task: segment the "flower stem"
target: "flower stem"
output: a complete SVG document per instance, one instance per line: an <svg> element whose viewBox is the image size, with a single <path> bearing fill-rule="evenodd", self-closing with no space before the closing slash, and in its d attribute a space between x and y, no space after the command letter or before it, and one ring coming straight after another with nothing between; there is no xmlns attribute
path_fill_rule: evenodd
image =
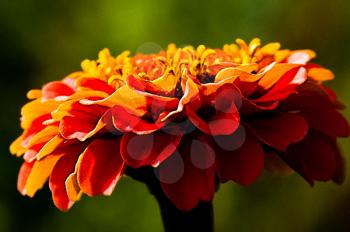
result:
<svg viewBox="0 0 350 232"><path fill-rule="evenodd" d="M154 173L151 169L147 168L131 169L130 168L126 171L127 175L128 175L137 180L145 183L148 187L150 191L155 197L159 205L161 212L162 219L165 232L197 231L206 232L214 232L214 218L213 207L212 202L207 202L201 201L196 207L190 211L183 211L176 208L174 204L170 201L163 191L160 185L159 180L155 177Z"/></svg>

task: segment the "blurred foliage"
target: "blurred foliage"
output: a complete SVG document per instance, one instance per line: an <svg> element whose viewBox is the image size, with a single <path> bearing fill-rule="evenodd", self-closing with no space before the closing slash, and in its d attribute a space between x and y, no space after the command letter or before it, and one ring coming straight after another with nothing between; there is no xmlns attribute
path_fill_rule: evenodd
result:
<svg viewBox="0 0 350 232"><path fill-rule="evenodd" d="M84 198L69 213L63 214L54 208L47 187L33 199L22 197L16 190L16 180L21 160L10 156L8 149L9 144L20 132L18 121L21 104L26 102L25 95L27 90L38 87L48 81L59 79L79 68L80 61L86 58L94 59L101 48L109 47L114 55L128 48L132 52L159 46L164 48L170 41L180 45L189 44L198 45L203 43L211 47L220 47L238 37L248 40L258 35L264 42L278 41L288 48L311 48L318 52L317 62L335 71L336 80L328 84L337 91L339 96L346 104L350 104L350 60L348 56L350 52L350 2L345 0L304 0L200 1L178 0L174 1L152 0L102 0L96 1L78 0L74 1L18 0L0 0L0 60L1 68L0 161L0 231L129 231L163 231L156 203L143 185L128 178L123 179L111 197ZM223 185L215 198L216 227L218 232L237 231L350 231L348 220L350 216L350 173L344 185L340 186L330 183L319 183L312 188L296 175L285 177L276 177L266 174L250 187L242 187L232 183ZM349 139L341 142L345 157L349 160L350 146ZM349 119L350 110L344 112Z"/></svg>

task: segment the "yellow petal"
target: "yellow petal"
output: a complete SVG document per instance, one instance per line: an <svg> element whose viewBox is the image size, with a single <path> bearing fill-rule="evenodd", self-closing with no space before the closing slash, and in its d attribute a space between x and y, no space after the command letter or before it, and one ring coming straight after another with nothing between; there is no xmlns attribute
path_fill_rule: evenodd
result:
<svg viewBox="0 0 350 232"><path fill-rule="evenodd" d="M196 50L198 56L200 57L206 49L207 48L203 45L199 45Z"/></svg>
<svg viewBox="0 0 350 232"><path fill-rule="evenodd" d="M116 63L123 63L124 60L130 55L130 51L127 50L123 52L116 57Z"/></svg>
<svg viewBox="0 0 350 232"><path fill-rule="evenodd" d="M286 59L290 54L290 50L284 49L285 50L280 50L275 53L275 61L278 63Z"/></svg>
<svg viewBox="0 0 350 232"><path fill-rule="evenodd" d="M238 39L237 37L236 42L239 46L240 48L244 50L248 50L248 46L244 40L239 38Z"/></svg>
<svg viewBox="0 0 350 232"><path fill-rule="evenodd" d="M254 54L254 53L259 46L260 48L261 42L259 38L255 38L250 42L249 47L249 53L250 55Z"/></svg>
<svg viewBox="0 0 350 232"><path fill-rule="evenodd" d="M270 43L266 45L261 48L260 52L262 52L264 54L272 55L276 53L280 48L280 43Z"/></svg>
<svg viewBox="0 0 350 232"><path fill-rule="evenodd" d="M199 62L203 64L205 60L209 55L217 53L214 51L216 50L210 49L206 49L201 55L201 61Z"/></svg>

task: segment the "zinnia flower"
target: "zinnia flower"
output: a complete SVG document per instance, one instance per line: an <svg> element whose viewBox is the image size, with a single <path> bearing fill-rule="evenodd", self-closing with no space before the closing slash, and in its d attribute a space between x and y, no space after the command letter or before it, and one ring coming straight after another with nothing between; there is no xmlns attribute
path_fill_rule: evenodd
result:
<svg viewBox="0 0 350 232"><path fill-rule="evenodd" d="M18 179L18 189L24 195L33 196L48 180L54 203L59 209L66 211L84 194L91 196L111 194L120 178L130 169L136 170L143 167L152 167L165 194L178 209L191 210L201 201L212 201L216 184L231 181L244 185L252 184L261 174L264 168L277 173L293 169L312 185L317 181L330 181L341 183L344 177L344 162L336 143L337 137L348 137L350 133L349 124L339 112L343 107L332 90L323 85L324 81L333 79L333 73L324 67L310 62L316 55L312 50L281 50L278 42L261 46L259 39L254 39L248 44L238 38L235 44L226 45L221 49L211 49L204 46L178 48L172 44L167 49L156 54L130 56L128 51L113 58L107 49L102 50L97 61L86 60L81 63L82 71L72 73L62 80L48 83L40 90L30 90L27 97L32 100L22 108L21 126L24 132L10 147L11 153L24 158Z"/></svg>

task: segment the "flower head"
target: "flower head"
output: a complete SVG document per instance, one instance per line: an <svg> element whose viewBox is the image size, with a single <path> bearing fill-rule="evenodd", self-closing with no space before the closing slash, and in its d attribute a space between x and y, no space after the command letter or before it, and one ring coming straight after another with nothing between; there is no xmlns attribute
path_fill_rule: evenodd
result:
<svg viewBox="0 0 350 232"><path fill-rule="evenodd" d="M204 46L178 48L172 44L167 49L156 54L130 56L128 51L113 58L107 49L102 50L97 61L86 60L81 63L82 70L71 74L62 80L48 83L39 90L30 90L27 97L32 100L22 108L21 125L23 133L10 147L11 152L24 159L18 178L18 189L24 195L32 196L48 181L55 205L62 210L67 210L84 194L95 196L100 194L111 195L118 181L128 168L153 167L164 192L179 209L190 210L200 201L209 201L213 198L216 181L225 182L231 180L243 185L249 185L257 179L264 168L276 172L294 170L311 183L331 180L340 184L344 177L344 162L336 143L337 137L348 137L350 133L349 125L339 112L343 107L332 90L323 85L324 81L333 79L332 71L310 62L316 55L312 50L280 50L280 43L272 43L262 46L259 39L254 39L248 44L238 38L234 44L225 45L222 49L211 49Z"/></svg>

